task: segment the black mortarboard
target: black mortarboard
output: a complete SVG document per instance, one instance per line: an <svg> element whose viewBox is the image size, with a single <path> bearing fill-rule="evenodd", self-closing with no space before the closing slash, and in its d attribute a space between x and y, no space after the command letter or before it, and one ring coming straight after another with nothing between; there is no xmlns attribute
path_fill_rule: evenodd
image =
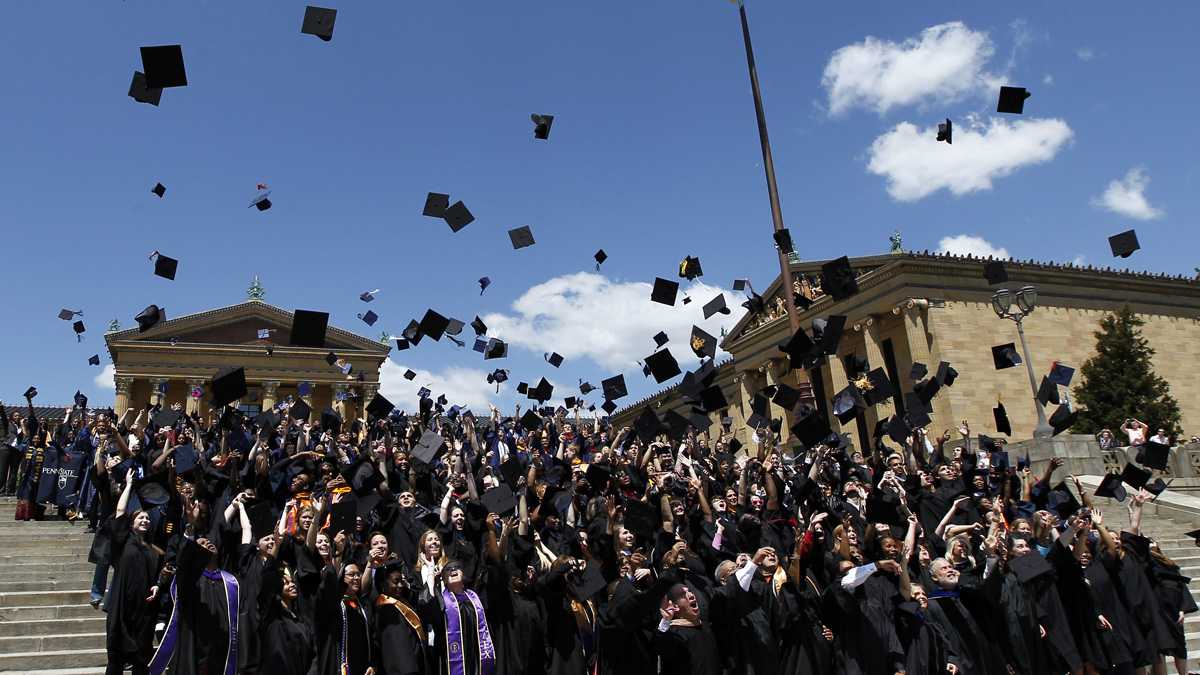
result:
<svg viewBox="0 0 1200 675"><path fill-rule="evenodd" d="M1098 497L1108 497L1123 502L1127 495L1126 491L1122 484L1122 478L1121 474L1109 473L1104 476L1094 493Z"/></svg>
<svg viewBox="0 0 1200 675"><path fill-rule="evenodd" d="M522 226L508 231L511 243L514 250L518 250L533 245L535 242L530 226Z"/></svg>
<svg viewBox="0 0 1200 675"><path fill-rule="evenodd" d="M540 140L547 140L554 120L555 116L535 113L531 115L531 120L535 126L534 131L534 138Z"/></svg>
<svg viewBox="0 0 1200 675"><path fill-rule="evenodd" d="M837 393L832 400L832 411L839 421L844 424L853 419L866 408L866 402L857 386L850 384Z"/></svg>
<svg viewBox="0 0 1200 675"><path fill-rule="evenodd" d="M568 577L570 585L575 597L582 600L588 600L605 588L608 584L603 575L600 562L590 560L582 573Z"/></svg>
<svg viewBox="0 0 1200 675"><path fill-rule="evenodd" d="M706 413L716 412L728 407L728 402L719 385L713 385L701 391L699 397L701 405Z"/></svg>
<svg viewBox="0 0 1200 675"><path fill-rule="evenodd" d="M1048 423L1053 427L1054 431L1053 435L1057 435L1062 432L1068 429L1075 423L1077 416L1077 412L1070 409L1070 405L1064 404L1059 406L1051 416Z"/></svg>
<svg viewBox="0 0 1200 675"><path fill-rule="evenodd" d="M647 539L652 539L655 532L662 528L662 516L659 509L643 501L627 500L624 506L624 527L634 533Z"/></svg>
<svg viewBox="0 0 1200 675"><path fill-rule="evenodd" d="M409 342L411 346L416 346L421 340L423 336L421 332L420 325L416 320L411 320L402 333L402 336Z"/></svg>
<svg viewBox="0 0 1200 675"><path fill-rule="evenodd" d="M152 189L152 193L159 197L160 199L165 195L166 189L164 185L160 183L156 183L156 185Z"/></svg>
<svg viewBox="0 0 1200 675"><path fill-rule="evenodd" d="M135 317L135 321L138 325L139 333L146 332L160 322L166 320L165 309L160 308L156 305L150 305Z"/></svg>
<svg viewBox="0 0 1200 675"><path fill-rule="evenodd" d="M836 301L843 300L857 293L858 288L854 272L847 257L843 257L823 264L821 269L822 283L822 289Z"/></svg>
<svg viewBox="0 0 1200 675"><path fill-rule="evenodd" d="M346 532L348 536L354 533L356 524L357 512L356 500L346 495L338 502L332 505L330 512L330 521L328 533L331 538L335 537L338 532Z"/></svg>
<svg viewBox="0 0 1200 675"><path fill-rule="evenodd" d="M556 368L560 367L563 361L563 357L559 354L554 352L548 354L544 354L544 359Z"/></svg>
<svg viewBox="0 0 1200 675"><path fill-rule="evenodd" d="M1010 368L1022 363L1022 359L1016 350L1014 342L996 346L991 348L994 365L996 370Z"/></svg>
<svg viewBox="0 0 1200 675"><path fill-rule="evenodd" d="M427 464L431 463L432 461L444 444L444 440L437 432L430 430L426 430L422 435L413 449L412 456Z"/></svg>
<svg viewBox="0 0 1200 675"><path fill-rule="evenodd" d="M255 542L274 532L278 523L278 519L270 501L260 501L244 507L251 525L252 535Z"/></svg>
<svg viewBox="0 0 1200 675"><path fill-rule="evenodd" d="M458 201L444 210L443 214L443 218L453 232L458 232L474 220L473 216L462 201Z"/></svg>
<svg viewBox="0 0 1200 675"><path fill-rule="evenodd" d="M1127 463L1121 472L1120 477L1123 482L1136 489L1141 489L1152 478L1152 472L1141 468L1131 463Z"/></svg>
<svg viewBox="0 0 1200 675"><path fill-rule="evenodd" d="M1032 95L1025 88L1021 87L1002 86L1000 89L997 108L998 113L1022 114L1025 100Z"/></svg>
<svg viewBox="0 0 1200 675"><path fill-rule="evenodd" d="M682 372L676 360L668 349L663 349L645 358L645 363L658 384L662 383L673 378Z"/></svg>
<svg viewBox="0 0 1200 675"><path fill-rule="evenodd" d="M1156 497L1168 488L1169 483L1164 481L1162 478L1158 478L1151 482L1146 484L1145 489L1148 492L1152 494Z"/></svg>
<svg viewBox="0 0 1200 675"><path fill-rule="evenodd" d="M429 192L421 215L438 218L444 217L449 205L449 195L441 193Z"/></svg>
<svg viewBox="0 0 1200 675"><path fill-rule="evenodd" d="M449 320L432 309L428 309L419 324L419 330L422 335L430 337L436 341L440 340L449 324Z"/></svg>
<svg viewBox="0 0 1200 675"><path fill-rule="evenodd" d="M952 144L952 134L953 128L952 121L947 117L944 123L938 123L936 139L937 142L947 142L948 144Z"/></svg>
<svg viewBox="0 0 1200 675"><path fill-rule="evenodd" d="M773 402L789 412L793 410L799 401L800 391L785 384L778 384L774 395L772 399Z"/></svg>
<svg viewBox="0 0 1200 675"><path fill-rule="evenodd" d="M984 266L984 276L990 285L995 285L1007 282L1009 278L1003 262L997 260L986 262Z"/></svg>
<svg viewBox="0 0 1200 675"><path fill-rule="evenodd" d="M948 387L952 386L959 373L953 368L949 362L941 361L934 379L941 385Z"/></svg>
<svg viewBox="0 0 1200 675"><path fill-rule="evenodd" d="M369 310L365 313L358 314L358 318L359 318L365 323L369 326L373 326L377 321L379 317L375 312Z"/></svg>
<svg viewBox="0 0 1200 675"><path fill-rule="evenodd" d="M1067 519L1080 509L1081 505L1074 495L1070 492L1065 483L1061 482L1048 494L1047 506L1050 510L1054 510L1063 520Z"/></svg>
<svg viewBox="0 0 1200 675"><path fill-rule="evenodd" d="M690 346L698 358L715 358L717 346L717 339L713 335L709 334L697 326L693 325L690 340Z"/></svg>
<svg viewBox="0 0 1200 675"><path fill-rule="evenodd" d="M831 315L824 319L814 319L812 324L813 340L819 344L821 354L830 355L836 354L846 323L846 315Z"/></svg>
<svg viewBox="0 0 1200 675"><path fill-rule="evenodd" d="M197 467L197 453L193 445L187 444L175 448L172 455L175 462L175 470L178 475L186 475Z"/></svg>
<svg viewBox="0 0 1200 675"><path fill-rule="evenodd" d="M871 388L863 393L866 404L872 406L886 401L895 395L895 390L883 367L878 367L867 373L867 379L871 386Z"/></svg>
<svg viewBox="0 0 1200 675"><path fill-rule="evenodd" d="M1010 422L1003 404L998 402L997 406L993 410L996 432L1011 436L1012 432Z"/></svg>
<svg viewBox="0 0 1200 675"><path fill-rule="evenodd" d="M1058 386L1050 381L1049 378L1044 376L1038 389L1036 398L1040 404L1044 406L1050 403L1059 404L1061 403Z"/></svg>
<svg viewBox="0 0 1200 675"><path fill-rule="evenodd" d="M496 338L489 338L484 354L484 359L487 360L507 357L508 349L508 345L503 341Z"/></svg>
<svg viewBox="0 0 1200 675"><path fill-rule="evenodd" d="M187 82L181 45L163 45L165 46L142 47L140 49L147 89L157 89L187 86Z"/></svg>
<svg viewBox="0 0 1200 675"><path fill-rule="evenodd" d="M483 493L480 497L481 504L486 508L489 513L494 513L500 515L506 515L514 511L516 507L516 500L512 489L504 484L490 489Z"/></svg>
<svg viewBox="0 0 1200 675"><path fill-rule="evenodd" d="M531 409L526 411L520 420L521 425L528 431L534 431L540 428L542 421L541 417Z"/></svg>
<svg viewBox="0 0 1200 675"><path fill-rule="evenodd" d="M337 435L340 431L342 424L342 418L335 410L329 408L321 413L321 427L332 434Z"/></svg>
<svg viewBox="0 0 1200 675"><path fill-rule="evenodd" d="M605 400L603 404L600 406L602 410L604 410L606 414L610 414L618 407L613 401L609 400Z"/></svg>
<svg viewBox="0 0 1200 675"><path fill-rule="evenodd" d="M932 422L930 415L932 411L927 402L917 392L907 392L904 397L906 410L906 415L909 426L915 429L927 426Z"/></svg>
<svg viewBox="0 0 1200 675"><path fill-rule="evenodd" d="M1112 253L1114 257L1128 258L1133 253L1141 248L1137 238L1135 230L1131 230L1133 229L1111 236L1108 239Z"/></svg>
<svg viewBox="0 0 1200 675"><path fill-rule="evenodd" d="M298 398L292 401L288 414L293 419L303 421L307 421L311 414L311 408L306 402Z"/></svg>
<svg viewBox="0 0 1200 675"><path fill-rule="evenodd" d="M780 345L779 349L789 356L790 369L807 367L814 358L816 346L803 327L796 330L788 341Z"/></svg>
<svg viewBox="0 0 1200 675"><path fill-rule="evenodd" d="M294 346L320 348L325 346L325 337L328 325L329 314L324 312L296 309L294 313L289 338L289 344Z"/></svg>
<svg viewBox="0 0 1200 675"><path fill-rule="evenodd" d="M677 282L661 278L656 278L654 282L651 297L652 301L674 307L679 286Z"/></svg>
<svg viewBox="0 0 1200 675"><path fill-rule="evenodd" d="M928 371L925 364L918 362L913 362L910 373L910 377L913 381L917 381L925 377Z"/></svg>
<svg viewBox="0 0 1200 675"><path fill-rule="evenodd" d="M907 441L911 435L912 431L905 416L898 415L894 415L886 421L885 429L889 437L896 443L903 443Z"/></svg>
<svg viewBox="0 0 1200 675"><path fill-rule="evenodd" d="M487 331L487 327L477 315L470 324L477 336L486 334Z"/></svg>
<svg viewBox="0 0 1200 675"><path fill-rule="evenodd" d="M787 228L783 228L774 232L773 237L776 245L780 252L786 254L790 254L794 252L793 244L790 232Z"/></svg>
<svg viewBox="0 0 1200 675"><path fill-rule="evenodd" d="M907 521L906 517L902 514L900 501L893 493L874 490L868 496L866 506L866 522L871 523L882 523L895 526L904 525Z"/></svg>
<svg viewBox="0 0 1200 675"><path fill-rule="evenodd" d="M588 382L581 382L579 387L581 394L585 396L596 388Z"/></svg>
<svg viewBox="0 0 1200 675"><path fill-rule="evenodd" d="M765 301L762 296L756 293L751 290L746 299L741 305L744 308L752 315L760 313L765 310ZM727 311L723 313L729 313Z"/></svg>
<svg viewBox="0 0 1200 675"><path fill-rule="evenodd" d="M687 256L679 263L679 277L691 280L703 275L700 261L697 257Z"/></svg>
<svg viewBox="0 0 1200 675"><path fill-rule="evenodd" d="M520 382L517 386L517 390L518 394L524 395L528 393L528 384L524 382Z"/></svg>
<svg viewBox="0 0 1200 675"><path fill-rule="evenodd" d="M336 18L337 10L307 5L302 24L302 34L314 35L327 42L332 39Z"/></svg>
<svg viewBox="0 0 1200 675"><path fill-rule="evenodd" d="M168 428L173 427L178 420L182 417L182 413L171 409L161 409L153 414L151 418L153 423L160 428Z"/></svg>
<svg viewBox="0 0 1200 675"><path fill-rule="evenodd" d="M726 303L723 293L720 293L703 306L703 315L705 319L709 319L715 314L719 313L727 315L731 313Z"/></svg>
<svg viewBox="0 0 1200 675"><path fill-rule="evenodd" d="M218 372L212 382L211 388L213 396L212 407L217 408L223 407L242 398L247 392L244 367L226 367Z"/></svg>
<svg viewBox="0 0 1200 675"><path fill-rule="evenodd" d="M791 426L790 430L805 446L810 448L822 442L831 432L828 420L824 413L814 407L805 405L796 415L796 422Z"/></svg>
<svg viewBox="0 0 1200 675"><path fill-rule="evenodd" d="M1031 580L1053 572L1053 566L1034 550L1024 555L1016 556L1010 559L1009 566L1019 582L1026 583Z"/></svg>
<svg viewBox="0 0 1200 675"><path fill-rule="evenodd" d="M89 356L88 363L89 365L96 366L100 365L100 359L98 355Z"/></svg>
<svg viewBox="0 0 1200 675"><path fill-rule="evenodd" d="M129 89L128 95L140 103L145 103L158 106L160 102L162 93L162 88L157 88L151 89L146 86L146 77L141 71L135 71Z"/></svg>
<svg viewBox="0 0 1200 675"><path fill-rule="evenodd" d="M657 347L661 347L666 344L669 340L668 336L665 331L661 331L652 337L655 342Z"/></svg>
<svg viewBox="0 0 1200 675"><path fill-rule="evenodd" d="M157 254L155 259L154 274L161 277L171 280L175 280L178 264L178 260L161 254Z"/></svg>
<svg viewBox="0 0 1200 675"><path fill-rule="evenodd" d="M72 325L73 330L77 335L85 332L86 328L84 322L80 320L76 320Z"/></svg>
<svg viewBox="0 0 1200 675"><path fill-rule="evenodd" d="M1169 457L1169 446L1152 440L1147 440L1137 453L1136 460L1144 466L1162 471L1167 469Z"/></svg>
<svg viewBox="0 0 1200 675"><path fill-rule="evenodd" d="M620 374L601 381L602 390L606 399L613 401L623 397L628 394L623 374Z"/></svg>
<svg viewBox="0 0 1200 675"><path fill-rule="evenodd" d="M396 407L389 400L377 392L366 408L368 415L377 418L384 418Z"/></svg>
<svg viewBox="0 0 1200 675"><path fill-rule="evenodd" d="M1057 385L1067 387L1069 386L1075 371L1075 369L1056 361L1053 364L1047 379Z"/></svg>
<svg viewBox="0 0 1200 675"><path fill-rule="evenodd" d="M552 384L543 377L539 381L535 387L529 389L527 396L532 400L536 400L540 403L544 403L552 398L554 388Z"/></svg>
<svg viewBox="0 0 1200 675"><path fill-rule="evenodd" d="M606 261L608 257L606 253L603 249L599 249L594 255L594 259L596 262L597 268Z"/></svg>

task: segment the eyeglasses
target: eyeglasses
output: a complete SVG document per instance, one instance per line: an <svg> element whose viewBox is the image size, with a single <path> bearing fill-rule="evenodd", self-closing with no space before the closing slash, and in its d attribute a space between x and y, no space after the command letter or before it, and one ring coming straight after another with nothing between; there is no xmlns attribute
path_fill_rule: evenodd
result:
<svg viewBox="0 0 1200 675"><path fill-rule="evenodd" d="M346 572L342 575L345 577L354 578L361 578L362 574L359 572Z"/></svg>

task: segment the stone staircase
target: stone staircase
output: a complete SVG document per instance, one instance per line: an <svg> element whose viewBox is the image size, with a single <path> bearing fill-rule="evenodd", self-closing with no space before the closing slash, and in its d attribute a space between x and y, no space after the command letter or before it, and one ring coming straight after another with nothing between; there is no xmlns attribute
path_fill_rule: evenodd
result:
<svg viewBox="0 0 1200 675"><path fill-rule="evenodd" d="M93 566L86 561L93 535L84 533L86 522L65 523L60 521L14 522L15 501L7 497L0 502L0 675L91 675L105 672L105 614L88 605ZM1181 566L1184 574L1193 578L1192 595L1200 602L1200 548L1182 533L1200 528L1200 517L1185 521L1186 516L1147 515L1143 523L1143 533L1156 539L1164 552ZM1108 499L1095 499L1097 505L1103 512L1106 526L1117 532L1128 525L1126 506ZM1191 668L1200 671L1200 612L1185 619ZM1167 673L1175 673L1173 662L1168 660Z"/></svg>

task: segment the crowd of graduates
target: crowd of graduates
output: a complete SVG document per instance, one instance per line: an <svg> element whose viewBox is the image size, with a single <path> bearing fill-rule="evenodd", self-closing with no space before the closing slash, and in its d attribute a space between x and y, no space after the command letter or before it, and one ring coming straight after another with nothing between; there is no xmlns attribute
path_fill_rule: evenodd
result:
<svg viewBox="0 0 1200 675"><path fill-rule="evenodd" d="M1197 609L1180 569L1140 528L1147 490L1123 492L1129 527L1113 532L1087 490L1051 459L1040 472L1005 451L1003 442L972 435L967 423L934 438L918 427L901 443L882 437L864 451L835 433L806 448L764 426L741 437L728 424L660 425L644 414L632 428L612 428L604 418L581 420L579 409L476 416L456 408L407 416L377 396L362 419L344 420L331 410L314 417L303 401L287 402L252 417L226 406L205 417L153 406L116 416L78 404L54 430L29 411L1 411L6 446L26 448L15 472L19 518L86 518L95 530L93 604L107 615L108 673L336 675L681 674L691 675L1164 673L1166 659L1188 673L1183 617Z"/></svg>

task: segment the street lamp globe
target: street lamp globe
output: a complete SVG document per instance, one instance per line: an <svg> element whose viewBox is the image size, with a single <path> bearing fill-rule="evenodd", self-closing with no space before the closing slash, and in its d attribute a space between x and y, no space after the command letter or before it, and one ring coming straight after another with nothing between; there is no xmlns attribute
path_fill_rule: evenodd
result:
<svg viewBox="0 0 1200 675"><path fill-rule="evenodd" d="M1002 289L997 291L993 294L991 303L994 311L998 317L1002 318L1006 317L1013 301L1010 292L1006 289Z"/></svg>
<svg viewBox="0 0 1200 675"><path fill-rule="evenodd" d="M1024 286L1016 293L1016 301L1022 313L1027 315L1031 313L1036 306L1037 300L1037 289L1033 286Z"/></svg>

